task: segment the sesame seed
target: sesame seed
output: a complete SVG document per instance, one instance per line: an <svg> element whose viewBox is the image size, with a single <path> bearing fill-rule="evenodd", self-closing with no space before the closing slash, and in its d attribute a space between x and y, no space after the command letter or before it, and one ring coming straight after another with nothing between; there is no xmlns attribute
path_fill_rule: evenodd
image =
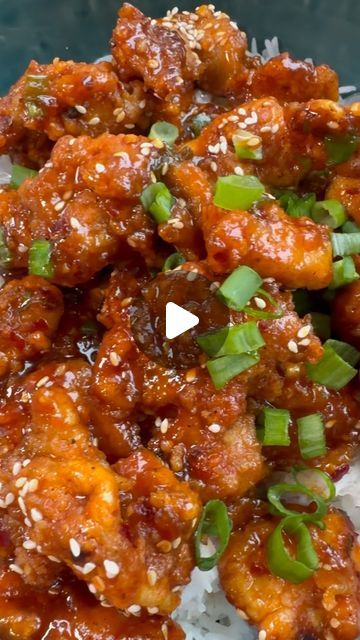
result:
<svg viewBox="0 0 360 640"><path fill-rule="evenodd" d="M18 503L21 510L24 516L27 516L26 506L24 501L23 497L19 496L18 499Z"/></svg>
<svg viewBox="0 0 360 640"><path fill-rule="evenodd" d="M135 604L128 607L127 610L130 614L136 614L140 612L141 610L141 606Z"/></svg>
<svg viewBox="0 0 360 640"><path fill-rule="evenodd" d="M16 480L15 485L16 488L20 488L24 486L24 485L27 481L27 478L25 477L21 477Z"/></svg>
<svg viewBox="0 0 360 640"><path fill-rule="evenodd" d="M120 362L120 358L118 354L114 351L111 351L109 355L109 358L112 365L116 367L117 366L118 366Z"/></svg>
<svg viewBox="0 0 360 640"><path fill-rule="evenodd" d="M145 99L139 102L139 106L141 109L145 108L146 104L146 100Z"/></svg>
<svg viewBox="0 0 360 640"><path fill-rule="evenodd" d="M156 545L159 550L164 553L168 553L170 552L172 548L172 544L169 541L165 540L161 540L161 541L156 544L158 545Z"/></svg>
<svg viewBox="0 0 360 640"><path fill-rule="evenodd" d="M166 623L163 623L161 626L161 631L163 635L164 639L164 640L168 640L168 628Z"/></svg>
<svg viewBox="0 0 360 640"><path fill-rule="evenodd" d="M81 549L79 544L74 538L70 538L69 543L70 550L73 556L75 557L79 557L81 553Z"/></svg>
<svg viewBox="0 0 360 640"><path fill-rule="evenodd" d="M147 572L147 576L150 586L154 586L155 585L157 581L157 576L158 578L156 571L153 569L149 569Z"/></svg>
<svg viewBox="0 0 360 640"><path fill-rule="evenodd" d="M168 171L169 167L169 163L165 162L161 169L161 173L164 177Z"/></svg>
<svg viewBox="0 0 360 640"><path fill-rule="evenodd" d="M32 508L30 513L31 515L32 520L35 522L39 522L43 519L43 515L42 514L38 509L34 508Z"/></svg>
<svg viewBox="0 0 360 640"><path fill-rule="evenodd" d="M81 570L84 576L88 574L96 568L96 566L95 564L91 562L87 562L82 568Z"/></svg>
<svg viewBox="0 0 360 640"><path fill-rule="evenodd" d="M29 481L28 485L28 489L29 493L32 493L38 489L39 485L39 480L36 478L31 478L33 479Z"/></svg>
<svg viewBox="0 0 360 640"><path fill-rule="evenodd" d="M124 120L126 115L124 111L122 110L121 110L116 114L116 123L120 123Z"/></svg>
<svg viewBox="0 0 360 640"><path fill-rule="evenodd" d="M330 623L331 627L335 629L339 627L340 626L340 622L336 618L332 618L330 621Z"/></svg>
<svg viewBox="0 0 360 640"><path fill-rule="evenodd" d="M141 154L146 157L147 156L149 156L151 152L151 149L147 147L146 148L142 148L141 150Z"/></svg>
<svg viewBox="0 0 360 640"><path fill-rule="evenodd" d="M264 630L261 630L258 635L258 640L266 640L267 634L268 633Z"/></svg>
<svg viewBox="0 0 360 640"><path fill-rule="evenodd" d="M299 341L299 345L304 346L309 346L311 342L311 340L307 338L306 338L304 339L303 339Z"/></svg>
<svg viewBox="0 0 360 640"><path fill-rule="evenodd" d="M125 123L124 128L130 130L135 128L135 124L129 123L127 124L126 125Z"/></svg>
<svg viewBox="0 0 360 640"><path fill-rule="evenodd" d="M15 462L12 468L12 473L15 477L20 471L22 466L21 463L22 462L17 461L19 462Z"/></svg>
<svg viewBox="0 0 360 640"><path fill-rule="evenodd" d="M260 128L260 132L264 133L267 132L271 132L272 128L272 127L268 125L264 125L264 126Z"/></svg>
<svg viewBox="0 0 360 640"><path fill-rule="evenodd" d="M71 146L75 143L76 139L74 136L69 142L69 146Z"/></svg>
<svg viewBox="0 0 360 640"><path fill-rule="evenodd" d="M56 557L52 555L49 555L47 556L50 561L57 563L61 563L61 560L60 560Z"/></svg>
<svg viewBox="0 0 360 640"><path fill-rule="evenodd" d="M166 434L168 430L169 426L169 422L167 418L166 418L162 420L160 426L160 430L162 434Z"/></svg>
<svg viewBox="0 0 360 640"><path fill-rule="evenodd" d="M181 537L179 537L175 539L172 543L173 548L176 549L179 547L182 541Z"/></svg>
<svg viewBox="0 0 360 640"><path fill-rule="evenodd" d="M20 575L23 575L23 570L16 564L10 564L9 567L10 570Z"/></svg>
<svg viewBox="0 0 360 640"><path fill-rule="evenodd" d="M105 166L101 163L96 163L95 168L96 172L99 174L103 173L105 170Z"/></svg>
<svg viewBox="0 0 360 640"><path fill-rule="evenodd" d="M332 129L336 129L339 128L339 124L338 123L334 121L331 121L327 123L327 126Z"/></svg>
<svg viewBox="0 0 360 640"><path fill-rule="evenodd" d="M60 211L64 208L66 203L62 200L59 200L54 206L55 211Z"/></svg>
<svg viewBox="0 0 360 640"><path fill-rule="evenodd" d="M326 423L325 421L325 428L331 428L336 424L336 420L334 419L330 420L329 419Z"/></svg>
<svg viewBox="0 0 360 640"><path fill-rule="evenodd" d="M266 303L263 299L258 297L254 297L254 301L256 305L259 309L265 309L266 307Z"/></svg>
<svg viewBox="0 0 360 640"><path fill-rule="evenodd" d="M6 509L6 505L4 500L0 499L0 508L5 509Z"/></svg>
<svg viewBox="0 0 360 640"><path fill-rule="evenodd" d="M70 189L69 191L67 191L63 194L62 198L64 201L68 201L73 195L73 193Z"/></svg>
<svg viewBox="0 0 360 640"><path fill-rule="evenodd" d="M244 620L248 620L249 618L245 612L241 609L236 609L236 612L239 617Z"/></svg>
<svg viewBox="0 0 360 640"><path fill-rule="evenodd" d="M35 549L37 545L36 542L33 541L29 539L30 540L25 540L22 545L24 549L29 550Z"/></svg>
<svg viewBox="0 0 360 640"><path fill-rule="evenodd" d="M75 105L75 109L81 114L83 114L83 115L87 113L87 109L82 105Z"/></svg>
<svg viewBox="0 0 360 640"><path fill-rule="evenodd" d="M100 123L100 118L97 116L94 117L90 120L88 122L89 125L94 126Z"/></svg>
<svg viewBox="0 0 360 640"><path fill-rule="evenodd" d="M30 520L28 519L30 518L25 517L24 522L27 527L32 527L32 524Z"/></svg>
<svg viewBox="0 0 360 640"><path fill-rule="evenodd" d="M96 588L93 584L89 583L91 584L88 584L88 588L90 592L90 593L95 594L96 594Z"/></svg>
<svg viewBox="0 0 360 640"><path fill-rule="evenodd" d="M71 217L70 220L70 226L75 230L79 230L81 227L81 225L77 218L73 217Z"/></svg>
<svg viewBox="0 0 360 640"><path fill-rule="evenodd" d="M218 143L214 145L209 145L208 147L208 151L211 153L218 154L220 150L220 143Z"/></svg>
<svg viewBox="0 0 360 640"><path fill-rule="evenodd" d="M229 115L231 116L227 116L229 117L227 118L229 122L238 122L238 118L239 119L237 115Z"/></svg>
<svg viewBox="0 0 360 640"><path fill-rule="evenodd" d="M37 388L41 388L43 386L50 380L49 376L44 376L37 382L36 386Z"/></svg>
<svg viewBox="0 0 360 640"><path fill-rule="evenodd" d="M186 382L191 383L189 382L193 382L197 378L196 369L191 369L186 372L185 377Z"/></svg>
<svg viewBox="0 0 360 640"><path fill-rule="evenodd" d="M216 172L218 168L217 163L214 161L213 160L210 164L210 169L211 167L212 171Z"/></svg>
<svg viewBox="0 0 360 640"><path fill-rule="evenodd" d="M332 569L331 565L329 564L325 564L327 563L323 564L323 569L327 571L331 571Z"/></svg>
<svg viewBox="0 0 360 640"><path fill-rule="evenodd" d="M215 423L208 425L209 432L210 430L213 433L219 433L221 429L221 426L219 424Z"/></svg>
<svg viewBox="0 0 360 640"><path fill-rule="evenodd" d="M276 124L272 126L271 131L273 133L277 133L280 127L279 128L279 124Z"/></svg>
<svg viewBox="0 0 360 640"><path fill-rule="evenodd" d="M311 325L306 325L302 327L301 327L297 333L297 336L300 338L304 338L310 333L311 329Z"/></svg>
<svg viewBox="0 0 360 640"><path fill-rule="evenodd" d="M104 560L103 564L105 569L106 577L109 579L115 578L119 573L120 569L119 565L115 562L111 560Z"/></svg>
<svg viewBox="0 0 360 640"><path fill-rule="evenodd" d="M14 502L15 498L14 494L10 492L6 495L5 500L5 505L8 506L12 504Z"/></svg>
<svg viewBox="0 0 360 640"><path fill-rule="evenodd" d="M150 615L157 614L159 611L158 607L148 607L147 610Z"/></svg>
<svg viewBox="0 0 360 640"><path fill-rule="evenodd" d="M243 167L237 166L234 169L234 173L237 175L244 175L244 172L242 168Z"/></svg>
<svg viewBox="0 0 360 640"><path fill-rule="evenodd" d="M294 340L290 340L287 345L288 349L293 353L298 353L298 348L297 344Z"/></svg>
<svg viewBox="0 0 360 640"><path fill-rule="evenodd" d="M27 480L24 484L24 485L21 490L20 488L19 494L21 497L25 497L27 495L29 488L29 483Z"/></svg>

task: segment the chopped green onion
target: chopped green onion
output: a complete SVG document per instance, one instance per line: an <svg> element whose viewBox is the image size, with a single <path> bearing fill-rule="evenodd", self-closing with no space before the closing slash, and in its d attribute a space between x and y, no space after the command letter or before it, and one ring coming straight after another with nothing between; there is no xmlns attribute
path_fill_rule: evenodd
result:
<svg viewBox="0 0 360 640"><path fill-rule="evenodd" d="M17 164L12 164L12 170L10 184L10 188L17 189L27 178L33 178L39 173L36 171Z"/></svg>
<svg viewBox="0 0 360 640"><path fill-rule="evenodd" d="M169 122L163 121L159 121L153 124L148 135L149 139L159 139L163 142L167 144L173 144L179 135L179 131L177 127Z"/></svg>
<svg viewBox="0 0 360 640"><path fill-rule="evenodd" d="M186 261L183 255L179 253L173 253L166 259L163 265L162 270L164 272L174 270Z"/></svg>
<svg viewBox="0 0 360 640"><path fill-rule="evenodd" d="M360 233L360 228L356 223L351 220L347 220L343 225L341 228L341 231L345 233Z"/></svg>
<svg viewBox="0 0 360 640"><path fill-rule="evenodd" d="M333 271L332 280L329 286L330 289L336 289L351 283L358 279L360 277L356 270L355 264L351 256L345 256L343 259L333 262Z"/></svg>
<svg viewBox="0 0 360 640"><path fill-rule="evenodd" d="M347 219L347 215L344 206L338 200L332 199L316 202L313 206L311 215L315 222L326 225L333 229L335 229L343 225Z"/></svg>
<svg viewBox="0 0 360 640"><path fill-rule="evenodd" d="M232 175L224 177L218 177L215 189L214 204L217 206L227 210L237 210L235 209L245 210L249 209L252 204L260 199L266 190L263 185L256 176L246 175Z"/></svg>
<svg viewBox="0 0 360 640"><path fill-rule="evenodd" d="M4 268L8 266L12 259L12 256L10 251L6 244L5 239L5 235L4 230L0 228L0 266Z"/></svg>
<svg viewBox="0 0 360 640"><path fill-rule="evenodd" d="M44 113L41 107L37 105L34 101L28 100L26 101L25 102L25 107L26 115L30 118L38 119L43 117Z"/></svg>
<svg viewBox="0 0 360 640"><path fill-rule="evenodd" d="M203 128L207 126L211 121L212 120L210 116L205 113L199 113L198 115L194 116L194 117L191 121L190 128L193 133L195 137L199 136Z"/></svg>
<svg viewBox="0 0 360 640"><path fill-rule="evenodd" d="M280 483L272 486L268 489L267 494L268 499L271 505L271 513L274 515L286 516L293 515L301 515L303 522L311 522L323 528L322 521L327 511L327 507L325 501L318 493L313 491L306 486L300 483L293 484L287 483ZM317 509L313 512L305 511L295 511L284 506L282 502L282 496L285 494L295 494L299 496L305 496L309 498L311 502L315 503Z"/></svg>
<svg viewBox="0 0 360 640"><path fill-rule="evenodd" d="M317 468L312 468L297 466L295 466L292 470L295 481L299 484L306 487L323 498L327 502L332 501L336 496L336 490L335 485L328 474ZM319 480L321 485L319 487Z"/></svg>
<svg viewBox="0 0 360 640"><path fill-rule="evenodd" d="M239 130L232 137L232 141L238 158L243 159L260 160L263 158L262 145L262 141L260 137L253 134L247 131Z"/></svg>
<svg viewBox="0 0 360 640"><path fill-rule="evenodd" d="M90 336L94 336L98 335L99 327L97 323L92 320L88 320L82 324L80 328L80 332L84 335Z"/></svg>
<svg viewBox="0 0 360 640"><path fill-rule="evenodd" d="M332 243L333 253L334 257L339 256L344 256L356 254L360 252L360 233L332 233L331 239Z"/></svg>
<svg viewBox="0 0 360 640"><path fill-rule="evenodd" d="M283 317L284 311L274 298L268 292L261 288L259 288L257 292L258 297L264 296L270 303L270 304L276 307L278 311L271 312L253 308L254 307L246 306L245 310L246 314L254 317L260 319L277 319Z"/></svg>
<svg viewBox="0 0 360 640"><path fill-rule="evenodd" d="M359 136L351 135L340 137L325 137L325 148L327 156L328 164L331 165L339 164L347 161L352 155L358 146L359 140Z"/></svg>
<svg viewBox="0 0 360 640"><path fill-rule="evenodd" d="M324 353L321 359L315 364L308 363L306 366L307 375L312 381L325 386L331 389L338 390L342 388L357 374L357 370L355 369L349 364L330 346L325 343L324 346Z"/></svg>
<svg viewBox="0 0 360 640"><path fill-rule="evenodd" d="M217 294L222 301L230 308L239 311L243 310L248 301L254 296L263 281L256 271L246 266L240 266L231 273L222 284L217 291Z"/></svg>
<svg viewBox="0 0 360 640"><path fill-rule="evenodd" d="M288 410L272 408L267 407L263 409L262 415L264 424L264 429L263 446L289 446L290 444L289 430L290 414Z"/></svg>
<svg viewBox="0 0 360 640"><path fill-rule="evenodd" d="M207 571L212 569L217 564L228 544L232 527L232 523L228 515L227 507L223 501L217 499L208 501L203 510L195 535L195 550L196 564L199 569L203 571ZM215 552L211 557L202 556L201 547L201 543L203 536L209 536L218 540L218 544Z"/></svg>
<svg viewBox="0 0 360 640"><path fill-rule="evenodd" d="M309 459L325 455L326 451L326 447L325 430L321 414L316 413L297 419L298 433L298 439L300 451L303 459Z"/></svg>
<svg viewBox="0 0 360 640"><path fill-rule="evenodd" d="M273 575L280 577L294 584L298 584L304 581L313 575L314 571L318 568L318 557L314 549L310 533L300 517L292 515L281 520L281 521L270 535L267 542L267 557L269 569ZM294 536L297 542L296 553L296 559L292 558L286 548L283 536L283 531Z"/></svg>
<svg viewBox="0 0 360 640"><path fill-rule="evenodd" d="M217 390L223 387L233 378L258 363L261 358L256 354L241 354L239 355L226 355L207 362L207 368L212 379L214 385Z"/></svg>
<svg viewBox="0 0 360 640"><path fill-rule="evenodd" d="M311 193L303 196L297 196L295 193L291 198L290 196L286 209L286 211L290 217L301 217L306 216L310 217L312 209L316 201L315 194Z"/></svg>
<svg viewBox="0 0 360 640"><path fill-rule="evenodd" d="M52 250L52 246L50 242L46 240L39 239L32 242L29 252L28 266L28 270L31 275L41 276L45 278L52 278L54 274L54 267L51 258Z"/></svg>
<svg viewBox="0 0 360 640"><path fill-rule="evenodd" d="M265 343L257 326L256 322L245 322L245 323L229 327L225 327L218 330L210 331L197 337L197 341L202 350L210 357L219 357L227 355L240 354L255 351L265 345Z"/></svg>
<svg viewBox="0 0 360 640"><path fill-rule="evenodd" d="M140 197L140 199L145 211L149 212L157 223L164 223L169 220L172 206L175 202L175 199L170 192L164 183L160 182L156 182L145 188Z"/></svg>
<svg viewBox="0 0 360 640"><path fill-rule="evenodd" d="M360 359L360 352L354 347L348 343L333 339L328 339L324 346L332 348L339 356L349 364L354 367L358 366Z"/></svg>
<svg viewBox="0 0 360 640"><path fill-rule="evenodd" d="M323 340L327 340L331 334L331 329L330 316L322 313L316 312L311 312L311 321L316 335Z"/></svg>

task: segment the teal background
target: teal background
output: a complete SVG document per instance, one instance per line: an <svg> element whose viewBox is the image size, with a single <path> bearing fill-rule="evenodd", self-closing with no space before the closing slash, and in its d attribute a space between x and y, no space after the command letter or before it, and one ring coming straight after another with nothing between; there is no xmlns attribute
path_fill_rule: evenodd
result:
<svg viewBox="0 0 360 640"><path fill-rule="evenodd" d="M98 56L107 53L107 45L120 3L119 0L0 0L0 58L1 62L0 93L4 93L12 82L22 73L31 57L45 63L56 56L78 60L92 60ZM215 5L230 14L251 36L255 35L261 43L265 37L278 35L283 49L287 49L298 57L311 57L319 63L326 62L340 72L341 84L354 84L360 87L360 66L358 62L360 51L360 0L222 0ZM175 4L184 9L194 8L200 1L182 0L170 2L163 0L148 1L144 0L134 0L134 4L149 14L156 17Z"/></svg>

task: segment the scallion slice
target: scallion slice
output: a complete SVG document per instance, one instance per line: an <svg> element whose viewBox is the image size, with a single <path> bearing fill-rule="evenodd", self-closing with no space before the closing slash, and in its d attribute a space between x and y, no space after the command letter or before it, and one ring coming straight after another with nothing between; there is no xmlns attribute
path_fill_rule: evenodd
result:
<svg viewBox="0 0 360 640"><path fill-rule="evenodd" d="M264 424L264 429L263 446L289 446L290 444L289 430L290 414L288 410L267 407L263 409L262 415Z"/></svg>
<svg viewBox="0 0 360 640"><path fill-rule="evenodd" d="M345 257L333 263L333 271L332 280L329 286L330 289L336 289L351 283L358 279L360 277L356 270L355 264L351 256L345 256Z"/></svg>
<svg viewBox="0 0 360 640"><path fill-rule="evenodd" d="M261 160L263 156L262 147L262 139L258 136L249 132L240 129L232 136L232 140L235 150L237 157L241 159Z"/></svg>
<svg viewBox="0 0 360 640"><path fill-rule="evenodd" d="M320 224L326 225L333 229L335 229L343 225L347 219L347 215L344 206L338 200L332 199L328 199L326 200L316 202L313 206L311 214L314 221Z"/></svg>
<svg viewBox="0 0 360 640"><path fill-rule="evenodd" d="M27 178L33 178L39 173L36 171L17 164L12 164L12 170L10 184L10 188L17 189Z"/></svg>
<svg viewBox="0 0 360 640"><path fill-rule="evenodd" d="M178 267L186 261L183 255L179 253L173 253L166 259L163 265L162 270L163 272L170 271Z"/></svg>
<svg viewBox="0 0 360 640"><path fill-rule="evenodd" d="M332 348L339 356L349 364L354 367L358 365L360 361L360 352L356 348L349 344L345 342L333 339L328 339L324 346Z"/></svg>
<svg viewBox="0 0 360 640"><path fill-rule="evenodd" d="M232 523L228 515L227 507L223 501L214 499L209 501L204 507L195 535L195 550L196 564L199 569L203 571L207 571L211 569L217 564L228 544L232 527ZM202 536L208 536L217 540L217 547L215 553L209 557L202 555L201 546Z"/></svg>
<svg viewBox="0 0 360 640"><path fill-rule="evenodd" d="M341 229L342 232L347 233L360 233L360 228L356 223L351 220L347 220L343 225Z"/></svg>
<svg viewBox="0 0 360 640"><path fill-rule="evenodd" d="M277 311L268 311L262 310L248 306L244 310L247 315L260 319L277 319L283 317L284 311L274 298L265 289L259 288L256 293L259 298L263 297L269 301L271 305L275 307Z"/></svg>
<svg viewBox="0 0 360 640"><path fill-rule="evenodd" d="M220 389L226 385L231 379L258 363L261 358L256 354L244 354L246 353L238 355L228 355L217 358L213 360L209 360L206 365L214 385L216 389Z"/></svg>
<svg viewBox="0 0 360 640"><path fill-rule="evenodd" d="M148 135L149 139L159 139L163 142L170 145L174 143L179 136L179 132L178 128L174 125L168 122L164 121L159 121L153 124Z"/></svg>
<svg viewBox="0 0 360 640"><path fill-rule="evenodd" d="M293 584L298 584L304 581L313 575L314 571L318 568L318 557L312 543L311 535L305 524L302 522L302 518L297 516L289 516L281 520L281 521L270 535L267 542L267 559L269 568L272 574L282 578ZM292 558L286 548L283 536L283 531L294 536L297 542L296 553L296 559Z"/></svg>
<svg viewBox="0 0 360 640"><path fill-rule="evenodd" d="M230 175L223 177L219 177L216 183L214 199L214 204L219 207L228 210L237 210L235 209L245 210L249 209L252 204L260 199L266 190L263 185L256 176L246 175Z"/></svg>
<svg viewBox="0 0 360 640"><path fill-rule="evenodd" d="M321 415L316 413L297 419L298 433L298 439L300 451L303 459L309 459L325 455L326 451L325 427Z"/></svg>
<svg viewBox="0 0 360 640"><path fill-rule="evenodd" d="M231 273L222 284L217 291L217 294L222 301L230 308L239 311L243 310L248 301L252 298L262 284L263 280L256 271L246 266L240 266Z"/></svg>
<svg viewBox="0 0 360 640"><path fill-rule="evenodd" d="M175 199L170 192L164 183L160 182L156 182L145 188L140 197L141 202L145 210L151 214L154 219L158 224L167 222L170 217L172 207L175 202Z"/></svg>
<svg viewBox="0 0 360 640"><path fill-rule="evenodd" d="M311 319L315 334L322 340L326 340L330 337L331 333L331 329L330 316L322 313L316 312L311 312Z"/></svg>
<svg viewBox="0 0 360 640"><path fill-rule="evenodd" d="M307 363L306 369L309 379L316 383L321 384L331 389L338 390L342 388L357 374L357 370L355 369L349 364L329 345L325 342L323 357L315 364Z"/></svg>
<svg viewBox="0 0 360 640"><path fill-rule="evenodd" d="M12 258L11 252L10 251L5 241L5 235L4 230L0 228L0 266L4 268L8 267L11 262Z"/></svg>
<svg viewBox="0 0 360 640"><path fill-rule="evenodd" d="M360 233L332 233L331 239L332 243L333 253L334 257L339 256L345 256L360 253Z"/></svg>
<svg viewBox="0 0 360 640"><path fill-rule="evenodd" d="M327 156L328 164L331 165L339 164L347 161L352 155L356 149L359 143L359 137L355 135L348 135L341 137L325 137L325 148Z"/></svg>
<svg viewBox="0 0 360 640"><path fill-rule="evenodd" d="M294 466L292 471L295 481L299 484L306 487L322 498L326 502L332 501L336 496L336 490L335 485L328 474L317 468L312 468L301 466Z"/></svg>
<svg viewBox="0 0 360 640"><path fill-rule="evenodd" d="M315 194L311 193L303 196L299 196L295 194L289 198L286 208L286 212L287 212L289 216L298 218L299 217L307 216L310 217L312 209L316 201Z"/></svg>
<svg viewBox="0 0 360 640"><path fill-rule="evenodd" d="M46 240L40 239L32 242L29 252L28 267L29 274L48 278L52 278L54 274L54 267L51 259L52 249L51 243Z"/></svg>
<svg viewBox="0 0 360 640"><path fill-rule="evenodd" d="M306 486L300 483L293 484L287 483L280 483L270 487L267 492L267 496L271 506L271 511L274 515L287 516L297 515L301 516L303 522L311 522L323 529L322 521L327 511L327 506L323 497ZM306 496L309 500L310 503L315 503L317 509L313 512L305 511L295 511L284 506L281 497L288 494L293 494L299 496Z"/></svg>
<svg viewBox="0 0 360 640"><path fill-rule="evenodd" d="M242 324L222 328L218 330L210 331L197 337L197 341L202 350L210 357L219 357L227 355L240 354L255 351L266 344L257 326L256 322L246 322Z"/></svg>

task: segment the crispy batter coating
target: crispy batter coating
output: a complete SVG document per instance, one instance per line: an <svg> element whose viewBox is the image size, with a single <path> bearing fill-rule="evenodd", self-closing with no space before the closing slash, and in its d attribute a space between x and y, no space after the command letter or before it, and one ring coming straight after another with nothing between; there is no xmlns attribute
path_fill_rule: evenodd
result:
<svg viewBox="0 0 360 640"><path fill-rule="evenodd" d="M227 212L211 204L204 212L203 223L209 264L216 273L229 273L241 264L246 264L254 269L263 277L273 277L289 288L322 289L330 283L332 275L332 253L329 229L314 222L307 218L290 218L276 203L268 202L256 206L253 213L238 211Z"/></svg>
<svg viewBox="0 0 360 640"><path fill-rule="evenodd" d="M311 525L311 536L321 564L313 576L300 585L294 585L280 578L271 575L267 565L265 544L276 523L270 519L259 519L248 524L243 531L234 533L220 563L220 575L222 585L229 600L266 634L266 640L297 640L308 638L319 640L326 638L334 638L338 640L355 640L360 630L359 616L360 593L358 573L359 569L359 549L353 528L348 518L339 511L331 509L325 518L326 529L322 531Z"/></svg>
<svg viewBox="0 0 360 640"><path fill-rule="evenodd" d="M34 359L41 354L49 351L61 317L63 312L63 301L61 292L53 285L41 278L33 276L28 276L18 280L10 280L0 291L0 312L1 316L0 337L0 375L3 376L20 370L24 361Z"/></svg>
<svg viewBox="0 0 360 640"><path fill-rule="evenodd" d="M356 281L351 284L339 290L333 304L331 319L333 327L342 339L352 344L359 349L360 347L360 282Z"/></svg>
<svg viewBox="0 0 360 640"><path fill-rule="evenodd" d="M333 199L340 201L344 206L348 214L355 222L360 223L360 182L359 178L336 176L331 182L326 193L326 198Z"/></svg>

